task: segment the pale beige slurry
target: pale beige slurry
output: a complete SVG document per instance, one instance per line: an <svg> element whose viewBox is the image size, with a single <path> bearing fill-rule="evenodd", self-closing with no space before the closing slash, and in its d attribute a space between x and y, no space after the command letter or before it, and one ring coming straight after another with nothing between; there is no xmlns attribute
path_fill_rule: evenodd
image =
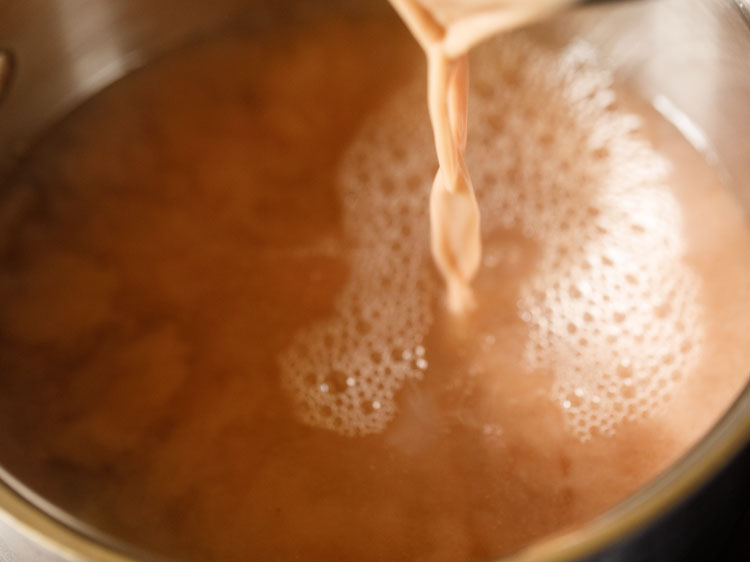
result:
<svg viewBox="0 0 750 562"><path fill-rule="evenodd" d="M467 138L467 102L469 75L468 52L470 48L489 36L509 29L537 18L569 2L565 0L390 0L424 51L427 59L428 105L439 165L430 196L431 246L434 259L447 284L447 305L452 312L461 313L475 306L470 284L478 269L481 257L480 216L470 176L464 160Z"/></svg>

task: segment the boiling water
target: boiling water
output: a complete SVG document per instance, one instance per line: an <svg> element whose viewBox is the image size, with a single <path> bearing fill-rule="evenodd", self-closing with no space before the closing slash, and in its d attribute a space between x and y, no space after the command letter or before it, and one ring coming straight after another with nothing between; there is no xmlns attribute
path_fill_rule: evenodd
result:
<svg viewBox="0 0 750 562"><path fill-rule="evenodd" d="M750 234L742 212L701 157L648 106L616 86L585 43L552 49L528 34L512 34L473 53L467 161L482 214L483 257L473 287L477 308L460 316L446 311L441 280L431 261L427 202L436 167L418 50L398 21L322 20L265 35L228 34L176 52L107 89L61 123L28 155L7 186L2 211L0 287L0 447L4 465L46 497L99 528L150 549L188 560L388 560L463 561L488 559L602 512L662 471L710 427L744 384L750 363Z"/></svg>

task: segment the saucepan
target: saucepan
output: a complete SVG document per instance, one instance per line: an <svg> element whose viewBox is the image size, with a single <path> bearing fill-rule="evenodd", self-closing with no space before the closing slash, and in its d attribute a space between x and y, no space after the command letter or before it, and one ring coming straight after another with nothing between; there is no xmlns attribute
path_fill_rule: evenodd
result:
<svg viewBox="0 0 750 562"><path fill-rule="evenodd" d="M277 0L105 0L0 0L0 179L42 131L82 101L135 68L166 51L223 25L239 13L258 21L258 25L272 25L277 17L304 18L306 11L388 10L387 0L319 0L312 2ZM742 205L750 212L750 0L651 0L639 2L609 2L573 9L544 23L548 31L563 37L581 36L596 46L620 79L638 91L647 100L669 105L685 135L713 161ZM586 524L541 540L507 558L516 561L589 560L626 561L710 560L750 501L750 389L748 385L714 427L668 470L625 501ZM129 562L149 557L80 524L27 488L0 467L0 561L5 562L41 562L65 560Z"/></svg>

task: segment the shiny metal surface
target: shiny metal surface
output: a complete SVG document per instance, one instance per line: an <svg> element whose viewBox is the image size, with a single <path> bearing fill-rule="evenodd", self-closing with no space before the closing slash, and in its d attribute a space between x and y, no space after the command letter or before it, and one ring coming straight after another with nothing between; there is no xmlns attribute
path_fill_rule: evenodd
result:
<svg viewBox="0 0 750 562"><path fill-rule="evenodd" d="M667 99L702 131L716 164L727 174L728 183L750 209L750 149L746 132L750 123L750 36L748 24L742 17L742 11L750 7L748 0L666 0L641 3L627 3L601 11L594 9L573 14L565 26L566 33L579 35L596 44L623 81L635 86L645 98L653 101L659 96Z"/></svg>
<svg viewBox="0 0 750 562"><path fill-rule="evenodd" d="M0 0L0 177L39 133L85 98L157 55L229 21L240 10L261 10L270 4L281 5L277 0L157 0ZM698 127L709 155L726 175L727 183L750 211L750 27L750 0L652 0L632 3L610 3L567 14L543 26L544 32L566 38L579 35L597 45L620 78L636 87L649 100L666 99ZM712 432L671 469L624 503L583 527L538 542L510 559L524 562L580 559L624 539L670 510L692 492L699 489L750 440L750 386ZM8 475L0 474L0 562L56 562L67 560L127 562L138 559L103 545L108 539L91 540L86 529L79 529L63 514L41 508L43 501L13 482Z"/></svg>
<svg viewBox="0 0 750 562"><path fill-rule="evenodd" d="M36 134L83 99L159 53L228 19L243 2L239 0L214 0L210 2L169 0L152 1L148 0L0 0L0 50L7 49L18 62L17 75L0 111L0 173L11 165L13 157L23 150Z"/></svg>
<svg viewBox="0 0 750 562"><path fill-rule="evenodd" d="M10 51L2 50L0 53L0 103L1 103L9 90L15 66L13 57Z"/></svg>

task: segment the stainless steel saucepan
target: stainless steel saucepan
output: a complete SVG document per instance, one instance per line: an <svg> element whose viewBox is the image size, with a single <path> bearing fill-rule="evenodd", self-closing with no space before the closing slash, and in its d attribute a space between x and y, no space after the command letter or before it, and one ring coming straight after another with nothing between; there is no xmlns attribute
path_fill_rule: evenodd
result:
<svg viewBox="0 0 750 562"><path fill-rule="evenodd" d="M386 0L318 0L313 3L295 0L0 0L0 177L47 126L100 89L163 52L225 22L241 11L264 21L272 21L271 13L282 12L294 16L307 10L369 10L375 4L386 6ZM545 24L563 36L582 36L597 46L622 80L630 84L647 99L666 99L700 131L696 143L711 153L731 189L750 213L750 0L653 0L646 2L614 2L573 10ZM634 561L711 560L711 540L720 541L750 493L750 389L748 385L713 430L670 469L621 504L579 528L539 541L508 559L519 562L566 560ZM128 562L146 557L79 524L0 470L0 562L42 562L66 560Z"/></svg>

